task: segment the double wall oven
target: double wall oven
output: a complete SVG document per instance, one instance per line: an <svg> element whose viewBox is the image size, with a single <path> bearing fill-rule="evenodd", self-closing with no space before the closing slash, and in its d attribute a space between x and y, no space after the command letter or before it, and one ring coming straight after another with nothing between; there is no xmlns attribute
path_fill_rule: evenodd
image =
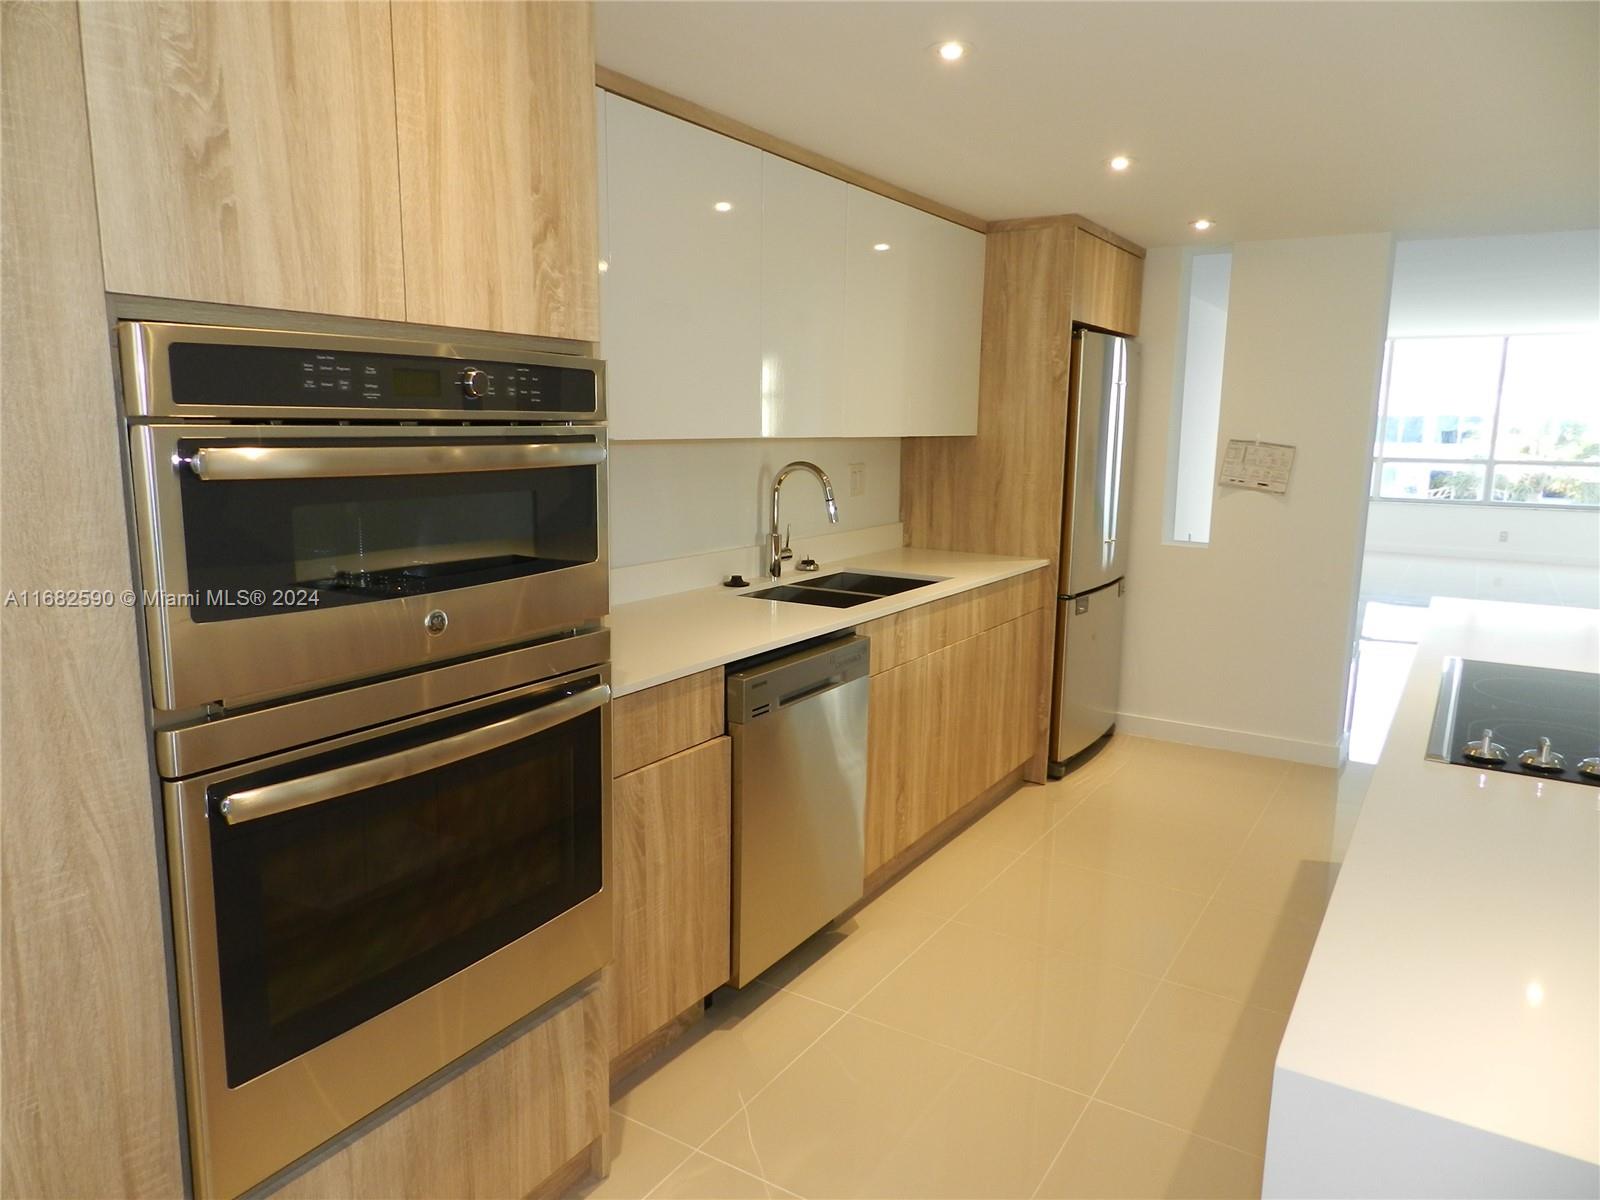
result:
<svg viewBox="0 0 1600 1200"><path fill-rule="evenodd" d="M119 329L158 763L163 783L192 1149L198 1193L232 1195L253 1186L600 969L610 957L606 445L601 364L530 348L127 321Z"/></svg>

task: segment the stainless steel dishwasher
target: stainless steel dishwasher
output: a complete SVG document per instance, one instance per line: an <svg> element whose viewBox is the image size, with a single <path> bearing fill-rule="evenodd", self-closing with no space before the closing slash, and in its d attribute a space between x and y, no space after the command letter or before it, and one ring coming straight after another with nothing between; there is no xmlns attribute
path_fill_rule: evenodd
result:
<svg viewBox="0 0 1600 1200"><path fill-rule="evenodd" d="M731 667L726 678L726 710L733 748L733 880L732 983L740 988L863 896L869 640L850 635L776 658Z"/></svg>

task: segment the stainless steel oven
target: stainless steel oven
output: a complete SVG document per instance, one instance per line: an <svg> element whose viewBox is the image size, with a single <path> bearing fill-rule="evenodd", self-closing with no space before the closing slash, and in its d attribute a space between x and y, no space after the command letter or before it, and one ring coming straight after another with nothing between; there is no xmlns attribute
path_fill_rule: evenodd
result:
<svg viewBox="0 0 1600 1200"><path fill-rule="evenodd" d="M157 733L173 892L191 1136L198 1194L233 1195L259 1182L604 966L611 954L607 631L600 630Z"/></svg>
<svg viewBox="0 0 1600 1200"><path fill-rule="evenodd" d="M255 703L387 672L456 659L583 623L607 612L607 452L602 364L590 359L496 346L128 321L119 327L154 704L159 711Z"/></svg>

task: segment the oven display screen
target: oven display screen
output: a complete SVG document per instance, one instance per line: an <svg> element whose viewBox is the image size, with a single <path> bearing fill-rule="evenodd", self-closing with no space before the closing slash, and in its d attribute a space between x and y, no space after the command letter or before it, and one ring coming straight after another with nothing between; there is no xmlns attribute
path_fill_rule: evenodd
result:
<svg viewBox="0 0 1600 1200"><path fill-rule="evenodd" d="M441 383L440 374L437 370L395 367L392 371L392 386L394 397L408 399L437 399L441 394Z"/></svg>

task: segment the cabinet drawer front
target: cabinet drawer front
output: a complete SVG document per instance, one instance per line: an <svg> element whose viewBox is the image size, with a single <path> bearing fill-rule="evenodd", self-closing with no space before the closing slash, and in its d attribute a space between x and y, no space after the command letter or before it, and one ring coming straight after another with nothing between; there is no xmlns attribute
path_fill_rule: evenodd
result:
<svg viewBox="0 0 1600 1200"><path fill-rule="evenodd" d="M1055 575L1049 567L1041 569L869 622L858 627L858 633L871 639L871 672L876 675L978 634L1037 609L1050 606L1055 596Z"/></svg>
<svg viewBox="0 0 1600 1200"><path fill-rule="evenodd" d="M389 7L365 3L175 3L83 4L82 33L106 289L116 292L398 320L405 320Z"/></svg>
<svg viewBox="0 0 1600 1200"><path fill-rule="evenodd" d="M722 668L715 668L618 698L612 705L612 776L617 777L718 737L724 733L724 684Z"/></svg>
<svg viewBox="0 0 1600 1200"><path fill-rule="evenodd" d="M613 1059L668 1023L728 979L730 968L731 906L731 739L725 736L618 778L614 785L615 959L605 981L611 1008L611 1054Z"/></svg>

